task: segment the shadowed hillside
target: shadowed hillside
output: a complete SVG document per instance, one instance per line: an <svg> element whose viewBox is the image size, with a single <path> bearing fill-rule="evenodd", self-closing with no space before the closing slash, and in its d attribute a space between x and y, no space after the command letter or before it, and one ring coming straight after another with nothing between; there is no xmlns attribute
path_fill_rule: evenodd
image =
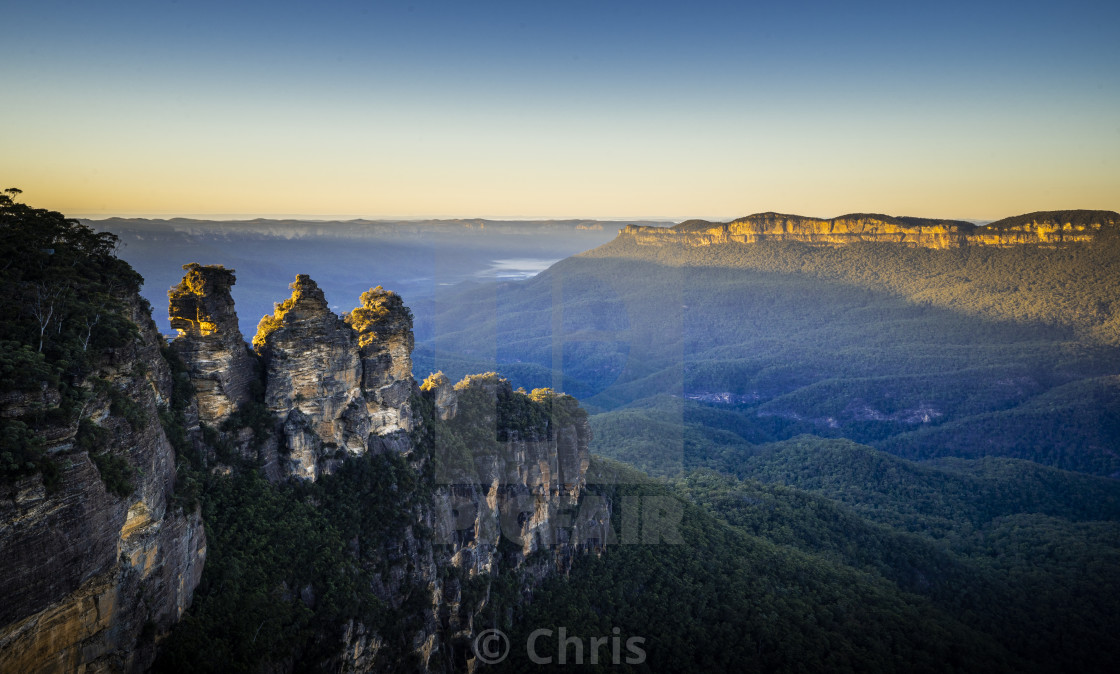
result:
<svg viewBox="0 0 1120 674"><path fill-rule="evenodd" d="M416 369L471 370L494 367L524 386L547 385L570 391L601 411L618 410L660 393L687 402L670 410L659 404L661 420L688 428L713 409L735 421L727 426L745 442L767 442L805 433L854 439L914 457L996 455L1031 459L1061 467L1107 475L1120 472L1120 434L1114 422L1120 357L1120 241L1107 218L1091 242L1052 245L976 246L936 249L873 242L836 246L784 241L699 245L667 241L651 246L623 233L609 244L562 262L529 281L464 288L458 297L437 306L438 336L417 346ZM1046 219L1032 213L1010 224ZM679 430L667 440L683 447Z"/></svg>

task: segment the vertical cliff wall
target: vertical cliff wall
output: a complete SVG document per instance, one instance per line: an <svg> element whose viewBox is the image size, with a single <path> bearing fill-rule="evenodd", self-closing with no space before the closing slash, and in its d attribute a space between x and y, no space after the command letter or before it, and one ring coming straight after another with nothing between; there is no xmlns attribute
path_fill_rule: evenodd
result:
<svg viewBox="0 0 1120 674"><path fill-rule="evenodd" d="M58 483L48 489L38 474L0 488L0 672L67 671L144 671L155 656L155 640L169 629L189 605L201 575L206 551L206 539L197 507L175 501L175 455L159 422L159 405L170 397L171 376L159 349L162 339L139 297L128 298L133 320L141 329L130 345L105 351L95 372L83 382L84 401L76 416L45 425L38 431L50 456L60 468ZM9 399L0 415L18 409L24 402Z"/></svg>
<svg viewBox="0 0 1120 674"><path fill-rule="evenodd" d="M455 384L434 376L421 391L411 376L412 316L399 297L378 287L362 294L358 308L340 318L328 310L324 294L308 276L297 276L291 297L261 322L253 353L241 339L231 293L235 272L219 266L186 265L184 279L169 292L169 315L180 336L165 346L138 291L142 278L111 254L115 239L54 214L23 208L0 196L0 237L10 262L0 272L15 301L0 306L4 376L0 393L0 672L146 672L161 652L161 668L220 671L231 664L278 672L316 668L345 671L470 669L474 621L501 592L517 603L542 576L567 570L572 554L606 540L609 507L583 494L590 430L575 400L546 391L517 392L493 373ZM200 586L209 541L214 546L207 584ZM207 505L209 535L203 530L198 499ZM195 600L194 621L179 620ZM269 645L252 646L264 629Z"/></svg>
<svg viewBox="0 0 1120 674"><path fill-rule="evenodd" d="M346 453L358 455L366 451L369 426L361 384L362 362L358 352L357 335L344 321L329 310L322 290L307 275L299 275L291 286L293 293L289 299L277 305L273 315L262 318L253 343L265 363L266 373L265 403L281 425L283 449L288 456L290 473L301 478L312 479L336 465Z"/></svg>
<svg viewBox="0 0 1120 674"><path fill-rule="evenodd" d="M491 373L467 377L453 386L443 374L434 374L422 384L409 459L419 474L431 476L419 482L431 495L416 512L414 526L383 541L384 548L366 559L367 563L387 564L387 571L374 578L375 594L391 606L399 606L411 596L423 597L423 620L411 635L411 658L418 660L421 671L472 671L478 664L469 644L486 626L479 618L502 592L506 606L529 600L534 586L547 576L567 572L575 554L598 551L611 540L610 503L585 491L591 434L587 418L573 398L542 389L528 393L513 390L507 380ZM374 671L392 669L395 663L378 651L391 635L353 621L344 628L342 653L337 664L342 671ZM414 528L429 532L427 536L415 535Z"/></svg>
<svg viewBox="0 0 1120 674"><path fill-rule="evenodd" d="M539 550L603 545L607 536L600 504L583 501L591 434L586 415L573 398L541 388L528 394L512 390L509 381L493 373L469 376L453 386L440 374L428 378L422 387L423 394L436 411L438 422L446 431L434 445L438 538L452 544L452 563L476 573L489 573L503 538L526 557Z"/></svg>
<svg viewBox="0 0 1120 674"><path fill-rule="evenodd" d="M372 431L380 437L399 431L409 431L412 426L411 411L408 401L415 388L412 372L411 353L414 347L412 314L397 294L378 286L360 295L361 305L345 315L345 321L357 332L362 364L362 387L365 394Z"/></svg>

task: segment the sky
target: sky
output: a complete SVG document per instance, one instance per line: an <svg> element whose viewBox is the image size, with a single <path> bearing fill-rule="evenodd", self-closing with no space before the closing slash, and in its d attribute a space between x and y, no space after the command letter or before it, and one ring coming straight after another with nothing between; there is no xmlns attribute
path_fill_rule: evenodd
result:
<svg viewBox="0 0 1120 674"><path fill-rule="evenodd" d="M548 2L529 0L246 2L37 0L6 4L0 15L0 187L19 187L25 202L79 217L137 216L470 217L727 219L767 210L823 217L853 212L988 220L1038 210L1079 208L1120 209L1120 2L672 2L615 0Z"/></svg>

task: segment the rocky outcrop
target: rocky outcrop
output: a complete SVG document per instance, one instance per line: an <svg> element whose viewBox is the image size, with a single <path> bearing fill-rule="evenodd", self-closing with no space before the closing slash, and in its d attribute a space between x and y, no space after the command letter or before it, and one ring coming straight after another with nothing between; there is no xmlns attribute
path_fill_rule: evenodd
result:
<svg viewBox="0 0 1120 674"><path fill-rule="evenodd" d="M161 338L138 298L133 298L132 318L142 329L134 345L105 352L96 374L83 384L90 394L76 420L42 429L39 435L62 472L57 486L48 490L38 475L2 486L0 500L0 612L0 671L144 671L155 657L155 642L189 606L203 566L207 544L198 509L175 503L175 455L160 424L157 406L170 398L171 373L159 352ZM118 470L115 484L107 472L114 466ZM120 474L131 475L123 483Z"/></svg>
<svg viewBox="0 0 1120 674"><path fill-rule="evenodd" d="M411 353L414 347L412 312L404 305L399 295L378 286L360 295L361 305L347 314L344 319L357 332L362 364L362 389L366 394L372 431L380 435L410 430L412 426L411 411L407 402L415 386L412 374Z"/></svg>
<svg viewBox="0 0 1120 674"><path fill-rule="evenodd" d="M963 221L939 220L871 214L852 214L830 219L822 219L768 212L752 215L726 223L688 221L671 228L627 226L618 233L640 245L683 244L693 246L705 246L729 243L754 243L766 241L794 241L814 245L842 245L864 242L890 243L916 247L943 249L974 245L1007 246L1030 244L1051 245L1088 242L1103 229L1114 229L1120 226L1120 214L1110 211L1064 211L1034 213L1007 219L982 227Z"/></svg>
<svg viewBox="0 0 1120 674"><path fill-rule="evenodd" d="M423 671L461 670L474 659L469 647L489 595L479 593L479 579L502 579L524 597L547 575L566 572L579 550L598 550L610 539L610 504L585 491L590 435L587 418L574 399L542 389L525 394L494 373L468 377L454 385L440 373L418 388L411 374L411 314L396 295L377 288L363 294L362 305L342 318L332 313L315 281L301 274L291 286L293 295L262 321L254 342L264 366L264 395L235 405L226 380L201 378L200 349L178 350L193 380L214 383L205 394L248 413L234 418L241 425L262 410L289 458L274 479L293 477L312 480L335 470L349 456L400 449L400 454L381 457L393 470L414 471L393 525L372 538L349 542L353 562L378 570L368 576L371 590L385 606L407 612L412 626L406 637L350 618L329 637L344 641L328 668L344 671L382 671L408 661ZM49 493L38 477L17 482L0 502L0 560L6 569L0 590L8 600L0 609L0 671L75 670L143 671L151 665L158 640L188 607L202 571L206 541L198 511L175 500L175 456L158 421L159 405L171 402L173 376L158 351L160 338L149 318L133 351L107 354L78 425L43 431L64 468L59 490ZM191 267L172 313L183 317L179 327L187 344L215 344L234 315L227 269ZM226 426L213 433L202 427L190 434L197 449L211 442L246 443L245 430ZM100 462L105 456L121 457L134 469L132 486L112 485ZM282 590L310 607L316 603L314 585ZM269 470L243 461L204 469L219 475L239 470ZM31 399L9 401L15 410L32 404Z"/></svg>
<svg viewBox="0 0 1120 674"><path fill-rule="evenodd" d="M455 416L457 409L457 398L453 384L441 370L428 376L420 387L421 392L427 395L434 403L436 416L442 421L447 421Z"/></svg>
<svg viewBox="0 0 1120 674"><path fill-rule="evenodd" d="M542 388L529 393L512 390L508 381L493 373L469 376L453 386L441 372L430 376L419 389L432 414L417 420L417 424L431 424L435 443L429 458L417 458L419 471L427 460L433 463L434 482L431 502L418 513L419 524L432 535L421 541L407 531L388 549L389 569L373 589L386 604L396 606L418 587L428 599L423 626L412 638L412 654L423 670L471 671L474 658L469 646L477 632L485 628L474 620L488 600L466 599L461 580L514 576L524 597L531 594L533 586L549 575L566 572L577 552L600 550L613 539L610 520L611 503L585 490L591 434L587 418L574 399ZM344 628L341 671L374 671L387 665L377 658L383 638L367 626L352 621Z"/></svg>
<svg viewBox="0 0 1120 674"><path fill-rule="evenodd" d="M418 388L411 374L412 316L399 297L378 287L362 294L361 305L341 318L330 311L321 289L306 275L296 277L290 297L262 320L254 341L259 357L242 342L230 290L235 275L224 267L189 264L182 282L170 291L170 315L179 335L162 354L163 341L138 295L127 298L137 330L88 357L88 376L71 374L70 389L47 385L3 392L0 419L38 415L34 442L49 455L36 475L9 472L0 490L0 671L147 671L159 643L190 605L206 559L206 537L196 500L200 483L214 485L237 471L261 471L273 481L293 477L312 480L333 471L352 455L384 453L353 469L384 469L376 504L368 487L347 493L360 516L386 521L383 529L362 524L356 537L345 536L346 570L361 564L364 608L400 610L409 628L362 624L352 613L314 636L323 645L343 639L343 648L323 662L343 671L383 671L407 663L427 672L470 669L475 620L493 595L479 591L499 576L516 601L547 575L566 572L576 551L601 548L610 537L610 505L585 492L591 430L575 399L542 389L525 394L494 374L471 376L454 385L440 373ZM268 591L315 610L317 587L301 579L297 586L279 582ZM261 671L299 668L295 662L278 660ZM353 472L320 486L327 495ZM283 464L274 462L277 446L285 450Z"/></svg>
<svg viewBox="0 0 1120 674"><path fill-rule="evenodd" d="M290 298L276 305L274 313L261 319L253 343L266 368L265 403L278 420L281 443L288 456L287 474L310 480L331 471L348 455L359 455L369 451L409 451L407 434L413 424L409 400L416 388L411 371L411 352L414 344L411 313L396 294L377 287L362 294L362 305L342 318L331 312L321 289L306 275L297 275Z"/></svg>
<svg viewBox="0 0 1120 674"><path fill-rule="evenodd" d="M291 474L311 480L342 459L343 453L360 454L368 449L369 422L362 387L362 360L359 355L357 335L343 320L330 311L321 288L306 275L298 275L291 285L293 293L289 299L277 305L274 315L262 317L253 344L264 360L266 371L265 405L281 422L283 442L289 457Z"/></svg>
<svg viewBox="0 0 1120 674"><path fill-rule="evenodd" d="M169 324L180 333L171 345L189 367L189 374L197 395L198 421L217 426L250 399L250 390L254 377L254 365L239 328L230 290L236 279L233 270L220 266L192 263L183 266L187 273L178 285L169 290Z"/></svg>
<svg viewBox="0 0 1120 674"><path fill-rule="evenodd" d="M436 479L444 527L436 529L446 542L457 544L455 565L465 565L476 573L489 571L501 537L515 543L526 557L539 549L557 546L573 549L604 544L606 538L605 519L597 504L582 500L589 460L590 429L587 418L574 399L542 388L529 394L513 391L509 381L493 373L468 376L454 386L450 393L429 379L421 389L435 402L441 395L455 399L445 400L446 422L456 437L477 438L469 448L451 444L435 447ZM578 517L558 514L583 505Z"/></svg>
<svg viewBox="0 0 1120 674"><path fill-rule="evenodd" d="M513 391L508 381L495 374L470 376L454 385L441 372L432 375L418 388L411 374L412 316L400 297L379 287L362 294L361 305L341 318L331 312L321 289L304 274L291 283L292 295L261 320L253 344L265 365L265 404L278 421L278 433L288 458L286 475L312 481L335 470L347 456L399 449L420 475L433 474L432 494L412 516L413 523L379 541L373 590L388 606L399 607L419 592L427 599L421 628L412 638L412 654L426 670L437 653L442 663L470 660L463 647L473 633L474 615L483 607L463 600L460 579L516 572L528 584L567 567L578 551L600 549L610 538L610 504L584 492L591 434L586 415L573 398L542 389L529 393ZM351 620L342 628L343 648L336 663L341 671L369 671L387 666L380 654L384 638L369 626ZM411 431L432 437L433 447L419 451ZM417 394L430 412L424 418L411 407ZM412 526L432 534L417 537Z"/></svg>

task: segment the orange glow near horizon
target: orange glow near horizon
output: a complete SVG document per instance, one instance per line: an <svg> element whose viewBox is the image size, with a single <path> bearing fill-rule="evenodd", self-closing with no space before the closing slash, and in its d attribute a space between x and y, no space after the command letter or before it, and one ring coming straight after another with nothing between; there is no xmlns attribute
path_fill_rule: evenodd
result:
<svg viewBox="0 0 1120 674"><path fill-rule="evenodd" d="M1120 210L1117 187L1102 176L1078 178L1067 175L1058 180L1013 176L973 185L935 175L916 185L913 180L879 176L861 181L852 175L811 179L812 189L803 189L793 176L741 176L713 186L710 175L670 175L667 171L611 176L602 171L579 172L542 182L496 165L473 176L468 172L425 178L422 172L393 176L357 173L344 179L317 180L311 175L295 175L284 180L272 171L258 178L244 177L236 181L217 171L189 176L125 169L112 173L93 169L86 175L50 175L40 172L6 176L5 187L20 187L23 202L81 218L130 217L169 218L179 216L224 219L263 217L360 218L488 217L498 219L538 219L561 218L682 220L692 218L726 220L766 210L827 218L858 211L924 217L989 220L1040 210L1087 209Z"/></svg>

